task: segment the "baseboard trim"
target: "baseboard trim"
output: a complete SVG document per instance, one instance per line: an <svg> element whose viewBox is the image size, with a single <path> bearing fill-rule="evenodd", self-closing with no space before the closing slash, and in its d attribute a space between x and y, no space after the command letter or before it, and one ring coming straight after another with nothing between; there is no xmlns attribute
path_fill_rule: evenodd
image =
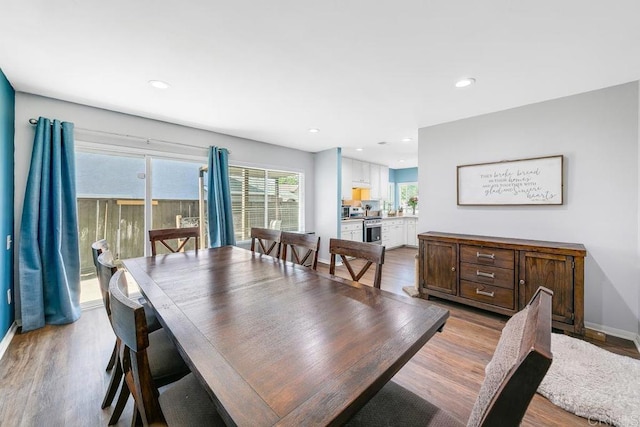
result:
<svg viewBox="0 0 640 427"><path fill-rule="evenodd" d="M1 360L8 347L14 336L17 331L18 327L17 323L14 321L0 343L0 360Z"/></svg>
<svg viewBox="0 0 640 427"><path fill-rule="evenodd" d="M585 322L585 327L605 334L628 340L634 342L638 347L638 343L636 340L638 339L638 335L632 332L627 331L619 329L609 327L589 322Z"/></svg>
<svg viewBox="0 0 640 427"><path fill-rule="evenodd" d="M634 343L639 353L640 353L640 333L635 335Z"/></svg>

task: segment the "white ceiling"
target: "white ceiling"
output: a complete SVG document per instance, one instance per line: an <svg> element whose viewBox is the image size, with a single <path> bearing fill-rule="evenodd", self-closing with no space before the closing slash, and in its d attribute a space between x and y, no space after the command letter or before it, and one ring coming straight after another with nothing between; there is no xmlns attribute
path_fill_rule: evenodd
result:
<svg viewBox="0 0 640 427"><path fill-rule="evenodd" d="M345 155L399 168L417 165L418 128L640 79L640 2L636 0L599 1L595 0L463 1L441 0L233 0L193 0L186 2L159 0L58 0L7 0L0 7L0 66L16 90L201 128L313 152L340 146ZM456 90L453 82L468 75L477 78L476 86ZM148 79L167 80L173 87L163 91L148 86ZM317 134L308 133L309 128L321 129ZM408 136L413 142L400 142Z"/></svg>

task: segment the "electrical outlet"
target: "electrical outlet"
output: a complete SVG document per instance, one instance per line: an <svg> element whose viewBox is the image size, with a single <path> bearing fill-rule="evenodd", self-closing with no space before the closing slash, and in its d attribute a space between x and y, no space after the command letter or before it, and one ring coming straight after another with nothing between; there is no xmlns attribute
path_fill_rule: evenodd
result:
<svg viewBox="0 0 640 427"><path fill-rule="evenodd" d="M11 289L8 289L7 292L7 303L10 305L12 301L12 296Z"/></svg>
<svg viewBox="0 0 640 427"><path fill-rule="evenodd" d="M11 235L7 235L6 238L6 250L10 250L11 249L12 241L12 237Z"/></svg>

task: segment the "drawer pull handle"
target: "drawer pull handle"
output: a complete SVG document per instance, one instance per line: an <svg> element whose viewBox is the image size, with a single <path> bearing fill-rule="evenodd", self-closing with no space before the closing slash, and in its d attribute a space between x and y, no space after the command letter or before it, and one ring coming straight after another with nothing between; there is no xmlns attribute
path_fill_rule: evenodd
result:
<svg viewBox="0 0 640 427"><path fill-rule="evenodd" d="M477 276L485 277L493 279L495 279L495 273L488 273L482 272L478 270L477 271Z"/></svg>
<svg viewBox="0 0 640 427"><path fill-rule="evenodd" d="M477 288L476 289L476 294L482 295L490 297L494 297L494 292L489 292L483 291Z"/></svg>
<svg viewBox="0 0 640 427"><path fill-rule="evenodd" d="M494 260L495 260L495 254L485 254L478 252L477 253L477 258L488 258Z"/></svg>

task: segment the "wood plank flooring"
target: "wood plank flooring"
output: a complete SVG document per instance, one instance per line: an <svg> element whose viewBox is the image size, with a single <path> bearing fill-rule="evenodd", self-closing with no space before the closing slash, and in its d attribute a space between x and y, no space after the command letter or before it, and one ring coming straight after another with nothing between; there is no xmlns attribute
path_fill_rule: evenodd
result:
<svg viewBox="0 0 640 427"><path fill-rule="evenodd" d="M108 381L108 375L104 370L115 339L103 308L85 311L77 323L58 327L48 326L40 330L15 336L0 363L0 426L105 426L110 415L110 408L101 411L100 406ZM394 380L446 410L462 421L466 423L484 375L484 367L491 358L506 318L439 300L433 301L451 310L451 316L443 332L432 338L396 376ZM415 249L401 248L387 252L383 272L383 289L402 294L402 286L413 285ZM541 396L536 395L522 424L526 426L556 426L589 425L588 421L558 408ZM606 343L595 343L617 353L640 358L633 344L620 339L611 339ZM132 413L131 400L117 426L129 425ZM371 283L374 274L368 273L362 282ZM318 269L328 272L328 266L321 265Z"/></svg>

